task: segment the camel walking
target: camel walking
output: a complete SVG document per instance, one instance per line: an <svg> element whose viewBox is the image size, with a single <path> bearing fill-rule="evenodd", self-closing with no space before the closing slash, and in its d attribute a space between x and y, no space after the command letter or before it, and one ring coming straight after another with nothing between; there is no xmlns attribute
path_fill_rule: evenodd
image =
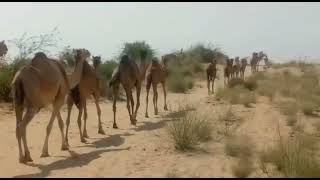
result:
<svg viewBox="0 0 320 180"><path fill-rule="evenodd" d="M113 128L117 129L118 127L116 123L116 102L119 91L119 86L121 83L126 93L127 101L127 107L130 119L132 125L136 125L137 120L136 119L137 114L140 104L141 79L141 75L137 64L131 59L129 59L128 55L123 55L121 58L119 65L113 72L112 77L109 83L109 85L112 89L113 95L113 105L114 119ZM135 112L134 109L134 100L132 94L132 89L136 86L136 90L137 102ZM130 103L131 101L131 105L130 107Z"/></svg>
<svg viewBox="0 0 320 180"><path fill-rule="evenodd" d="M36 114L40 111L40 109L52 103L53 107L51 117L46 129L46 135L41 157L49 157L48 148L48 142L54 119L57 118L62 138L62 143L61 150L67 150L68 148L65 141L63 129L64 129L64 123L61 117L60 110L61 106L64 104L64 100L69 90L69 86L66 73L62 65L56 60L48 58L44 53L40 52L35 54L34 58L26 65L19 70L15 75L12 82L12 91L16 117L16 135L19 147L19 162L24 163L33 161L27 144L26 129L28 125ZM76 81L81 74L75 74L80 71L76 71L73 76ZM21 141L23 141L24 153L23 153ZM23 117L23 114L25 108L26 111Z"/></svg>
<svg viewBox="0 0 320 180"><path fill-rule="evenodd" d="M7 54L8 50L8 49L6 45L4 40L0 42L0 67L2 67L5 63L4 59L6 54Z"/></svg>
<svg viewBox="0 0 320 180"><path fill-rule="evenodd" d="M236 57L235 60L235 64L233 66L233 71L232 69L233 73L233 77L234 77L238 78L240 74L240 62L239 57Z"/></svg>
<svg viewBox="0 0 320 180"><path fill-rule="evenodd" d="M250 62L251 68L251 72L254 73L258 71L257 66L259 58L258 59L258 55L255 51L254 53L252 53L251 61Z"/></svg>
<svg viewBox="0 0 320 180"><path fill-rule="evenodd" d="M146 89L147 93L146 100L146 108L145 117L149 118L148 113L148 103L149 91L152 84L153 90L153 96L154 114L157 115L158 113L158 108L157 103L158 105L158 99L157 86L160 82L161 84L163 89L164 97L164 110L168 110L166 101L166 97L167 95L165 83L166 83L166 79L168 75L166 67L166 61L165 57L162 57L162 60L161 65L159 62L157 58L153 58L147 70L146 77Z"/></svg>
<svg viewBox="0 0 320 180"><path fill-rule="evenodd" d="M213 61L209 63L208 67L206 68L207 80L208 95L210 95L210 83L211 81L212 90L212 94L214 94L214 82L216 78L217 70L216 63L217 65L216 60L213 60Z"/></svg>
<svg viewBox="0 0 320 180"><path fill-rule="evenodd" d="M233 63L233 59L226 59L226 64L224 68L224 82L225 88L228 83L229 85L230 80L230 76L232 79L232 70L233 66L232 68Z"/></svg>
<svg viewBox="0 0 320 180"><path fill-rule="evenodd" d="M244 79L244 75L247 64L247 60L248 59L245 58L241 59L240 73L240 77L243 79Z"/></svg>
<svg viewBox="0 0 320 180"><path fill-rule="evenodd" d="M257 56L257 72L259 67L260 66L258 66L261 61L263 60L265 64L266 67L269 67L269 64L267 55L262 51L258 53Z"/></svg>
<svg viewBox="0 0 320 180"><path fill-rule="evenodd" d="M68 113L66 124L67 125L66 130L66 142L68 145L68 133L70 122L70 117L73 105L74 103L79 110L78 115L78 121L77 121L80 133L80 138L81 142L86 142L85 138L89 138L87 131L87 98L93 96L97 111L98 119L98 133L101 134L105 134L105 133L102 127L101 118L101 110L99 104L99 98L100 94L99 87L99 81L100 81L98 68L101 63L101 56L93 56L93 67L86 61L81 61L81 57L82 58L86 59L90 57L90 52L87 50L82 50L83 52L79 51L78 53L84 53L84 57L79 56L79 54L76 54L76 63L83 63L82 67L82 71L81 78L78 84L76 84L74 88L71 89L71 94L70 92L67 99ZM83 134L81 128L81 121L82 113L84 113L84 125Z"/></svg>

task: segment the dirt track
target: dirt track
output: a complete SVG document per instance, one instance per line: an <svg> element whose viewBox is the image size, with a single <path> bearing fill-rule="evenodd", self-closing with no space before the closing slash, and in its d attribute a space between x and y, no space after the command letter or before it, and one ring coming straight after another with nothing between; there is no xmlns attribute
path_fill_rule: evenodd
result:
<svg viewBox="0 0 320 180"><path fill-rule="evenodd" d="M89 139L87 144L81 144L76 119L78 111L74 108L72 112L69 137L70 151L61 151L61 137L57 122L55 122L49 141L49 158L40 158L46 129L50 114L50 110L42 110L29 125L27 129L28 143L34 163L27 165L18 163L18 151L15 133L15 117L9 104L0 104L0 126L2 130L0 134L1 149L0 154L0 177L166 177L169 172L175 172L181 177L233 177L231 169L235 159L225 155L223 140L206 143L206 152L197 153L181 153L175 151L166 131L166 121L160 117L171 112L163 112L163 96L159 87L159 115L154 117L152 102L149 101L149 119L144 117L145 109L145 91L142 92L137 127L131 126L128 117L126 106L124 102L118 103L117 121L119 129L112 129L112 106L110 101L104 100L101 103L103 127L107 135L98 135L98 123L95 106L91 101L88 105L88 131ZM235 133L250 135L259 150L276 140L277 134L276 128L279 118L282 131L287 134L288 130L277 111L273 109L265 98L259 98L257 104L252 108L245 108L239 105L233 107L235 113L243 118L244 122L237 129ZM173 112L178 101L186 101L195 104L197 108L207 113L215 114L206 110L216 108L220 105L207 95L206 82L199 82L189 94L168 94L168 108ZM216 86L223 86L222 70L220 67L220 78ZM67 114L65 106L61 112L64 120ZM257 171L250 176L261 177L261 172ZM246 71L250 74L250 68Z"/></svg>

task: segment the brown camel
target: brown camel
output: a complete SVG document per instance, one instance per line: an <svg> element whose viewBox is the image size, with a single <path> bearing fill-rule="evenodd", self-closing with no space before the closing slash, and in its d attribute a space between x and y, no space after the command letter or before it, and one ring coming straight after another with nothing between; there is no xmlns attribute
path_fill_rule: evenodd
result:
<svg viewBox="0 0 320 180"><path fill-rule="evenodd" d="M132 125L136 125L137 120L136 119L137 114L140 104L141 79L141 75L137 64L131 59L130 60L128 55L123 55L118 66L113 72L112 77L109 83L109 85L112 89L113 93L113 105L114 119L113 128L117 129L118 127L116 123L116 102L119 91L119 86L121 83L126 93L127 101L127 107L130 119ZM136 88L137 102L135 112L134 109L134 100L132 94L132 90L135 86ZM131 108L130 105L130 101L131 103Z"/></svg>
<svg viewBox="0 0 320 180"><path fill-rule="evenodd" d="M48 58L44 53L40 52L35 54L34 58L26 65L19 70L15 75L12 82L13 101L15 106L16 120L16 135L19 147L19 161L23 163L32 161L29 149L27 144L26 131L27 126L33 118L40 110L42 108L52 103L53 108L49 123L46 130L46 135L41 157L49 157L48 148L48 142L54 119L57 117L62 139L62 150L67 150L68 148L65 141L63 129L64 129L64 123L61 117L60 110L61 106L64 104L64 100L69 90L67 75L62 65L56 60ZM75 74L80 71L76 70L73 75L75 81L80 74ZM21 141L23 141L24 149L24 154L23 151ZM26 111L23 117L24 108Z"/></svg>
<svg viewBox="0 0 320 180"><path fill-rule="evenodd" d="M233 63L233 59L226 59L226 64L224 68L224 82L225 88L227 84L229 84L230 79L232 74L232 70L233 66L232 68Z"/></svg>
<svg viewBox="0 0 320 180"><path fill-rule="evenodd" d="M254 52L253 51L250 63L251 67L251 71L252 73L257 72L257 66L259 58L258 57L258 53Z"/></svg>
<svg viewBox="0 0 320 180"><path fill-rule="evenodd" d="M96 106L98 117L98 133L101 134L105 134L105 133L102 127L101 118L101 110L99 104L99 81L100 81L98 72L98 68L101 63L101 57L98 56L94 57L93 55L93 67L86 61L81 61L81 57L76 53L76 63L83 63L82 67L83 67L80 81L75 87L71 89L71 93L69 93L67 100L68 110L68 114L66 124L67 125L66 130L66 142L68 145L68 133L70 122L70 117L73 104L75 104L79 111L78 116L78 125L80 133L80 138L81 142L86 142L85 138L89 138L86 127L87 121L87 100L92 94ZM84 128L82 134L81 127L81 118L84 111ZM85 59L90 57L90 52L87 50L82 50L85 54Z"/></svg>
<svg viewBox="0 0 320 180"><path fill-rule="evenodd" d="M241 61L240 72L240 76L243 80L244 79L244 75L247 64L247 59L246 58L242 58Z"/></svg>
<svg viewBox="0 0 320 180"><path fill-rule="evenodd" d="M231 76L238 78L240 74L240 62L239 57L236 57L235 60L235 64L233 65L233 69L232 72L233 70L233 75Z"/></svg>
<svg viewBox="0 0 320 180"><path fill-rule="evenodd" d="M208 67L206 68L207 78L207 83L208 93L210 96L210 81L212 85L212 94L214 94L214 82L216 78L217 70L216 63L217 65L216 60L213 60L213 61L209 63Z"/></svg>
<svg viewBox="0 0 320 180"><path fill-rule="evenodd" d="M159 62L157 58L153 58L147 70L146 77L146 89L147 93L146 100L146 110L145 117L149 118L148 113L148 103L149 91L152 84L154 94L153 95L154 114L157 115L158 113L158 108L157 104L158 100L157 86L160 82L161 84L163 89L164 97L164 110L168 110L167 106L166 99L167 94L165 85L166 81L168 75L166 67L166 61L164 61L164 57L162 57L162 60L161 65Z"/></svg>

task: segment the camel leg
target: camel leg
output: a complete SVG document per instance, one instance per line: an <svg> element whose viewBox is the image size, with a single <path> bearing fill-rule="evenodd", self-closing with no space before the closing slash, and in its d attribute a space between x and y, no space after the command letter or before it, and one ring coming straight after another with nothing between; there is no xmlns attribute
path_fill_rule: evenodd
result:
<svg viewBox="0 0 320 180"><path fill-rule="evenodd" d="M70 122L70 117L72 108L74 103L71 96L69 95L68 94L67 103L68 111L66 123L66 128L65 141L67 145L68 146L69 146L68 139L68 133Z"/></svg>
<svg viewBox="0 0 320 180"><path fill-rule="evenodd" d="M101 116L101 109L99 103L99 98L97 97L100 97L96 94L93 94L94 98L94 101L96 106L98 117L98 125L99 129L98 130L98 134L102 134L105 135L105 133L102 127Z"/></svg>
<svg viewBox="0 0 320 180"><path fill-rule="evenodd" d="M28 125L35 115L37 111L35 109L31 108L27 108L27 111L24 116L23 120L19 123L18 127L19 127L20 134L22 137L23 144L24 146L25 156L23 160L25 162L31 162L33 161L31 157L29 149L27 143L26 133L26 129L27 125Z"/></svg>
<svg viewBox="0 0 320 180"><path fill-rule="evenodd" d="M114 86L113 89L113 110L114 118L113 127L114 129L118 129L118 127L116 123L116 105L117 97L119 89L119 86Z"/></svg>
<svg viewBox="0 0 320 180"><path fill-rule="evenodd" d="M166 102L167 97L166 86L165 87L165 82L162 82L163 91L164 95L164 110L167 111L168 110L167 105L167 100Z"/></svg>
<svg viewBox="0 0 320 180"><path fill-rule="evenodd" d="M84 116L84 122L83 137L85 138L89 138L87 131L87 108L86 99L85 99L83 104Z"/></svg>
<svg viewBox="0 0 320 180"><path fill-rule="evenodd" d="M214 94L214 84L215 78L213 78L212 83L212 94Z"/></svg>
<svg viewBox="0 0 320 180"><path fill-rule="evenodd" d="M62 139L62 143L61 150L67 150L69 149L65 141L64 132L64 123L60 113L60 111L58 111L57 115L59 127L61 133Z"/></svg>
<svg viewBox="0 0 320 180"><path fill-rule="evenodd" d="M148 103L149 93L151 86L151 82L149 81L147 81L146 90L147 95L146 96L146 108L145 117L148 118L149 118L148 113Z"/></svg>
<svg viewBox="0 0 320 180"><path fill-rule="evenodd" d="M16 137L18 141L19 153L19 161L22 163L24 160L24 155L22 151L23 151L22 149L21 138L22 140L20 129L19 127L21 122L22 122L23 109L23 105L21 105L15 104L16 120Z"/></svg>
<svg viewBox="0 0 320 180"><path fill-rule="evenodd" d="M136 89L137 102L135 112L134 111L133 125L135 125L137 121L136 118L138 110L140 106L140 98L141 88L141 84L137 84Z"/></svg>
<svg viewBox="0 0 320 180"><path fill-rule="evenodd" d="M127 109L129 114L130 120L131 122L132 116L131 111L130 102L132 98L132 93L130 89L128 88L125 89L127 100Z"/></svg>
<svg viewBox="0 0 320 180"><path fill-rule="evenodd" d="M208 95L210 95L210 79L208 77L207 82Z"/></svg>
<svg viewBox="0 0 320 180"><path fill-rule="evenodd" d="M77 121L80 135L80 138L81 142L85 143L86 141L84 137L83 136L81 128L81 119L84 107L84 101L82 97L79 104L79 112Z"/></svg>
<svg viewBox="0 0 320 180"><path fill-rule="evenodd" d="M158 97L157 90L157 85L154 83L152 84L153 88L153 93L154 91L153 100L154 110L154 114L157 115L158 114L157 103L157 95Z"/></svg>
<svg viewBox="0 0 320 180"><path fill-rule="evenodd" d="M49 157L48 148L48 143L50 134L52 129L53 123L57 115L58 111L59 110L57 106L54 106L53 112L52 113L48 124L46 130L46 135L44 145L42 151L42 153L41 157Z"/></svg>

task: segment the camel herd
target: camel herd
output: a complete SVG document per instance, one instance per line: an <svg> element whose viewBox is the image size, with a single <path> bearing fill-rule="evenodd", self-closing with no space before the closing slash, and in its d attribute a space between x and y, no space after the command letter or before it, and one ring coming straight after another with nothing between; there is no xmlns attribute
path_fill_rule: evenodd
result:
<svg viewBox="0 0 320 180"><path fill-rule="evenodd" d="M267 55L262 51L258 53L254 52L251 57L243 58L242 57L241 62L239 57L231 58L226 58L225 60L224 75L224 82L225 88L228 83L229 83L231 78L239 78L244 79L244 74L249 61L246 59L250 58L250 62L252 73L254 73L258 71L258 65L260 61L264 60L266 66L270 65L269 64ZM214 81L217 76L217 69L216 64L217 66L216 60L212 60L209 64L206 69L207 79L207 83L208 93L210 96L210 83L211 85L211 92L213 95L214 91Z"/></svg>
<svg viewBox="0 0 320 180"><path fill-rule="evenodd" d="M27 126L38 112L43 108L49 105L53 105L53 108L49 122L46 129L46 135L42 151L41 157L49 157L48 142L54 121L57 117L61 136L61 150L69 150L68 135L71 112L74 103L78 110L78 116L77 120L81 142L85 142L88 137L87 127L87 100L91 95L94 99L98 116L98 134L105 134L102 126L101 117L101 110L99 104L99 85L100 79L98 73L98 68L101 63L101 56L92 56L93 65L89 65L88 61L91 57L91 53L85 49L74 49L75 59L75 64L74 69L70 77L68 78L66 71L60 62L56 59L48 58L46 54L42 52L36 53L30 62L17 71L11 83L14 108L16 116L16 137L18 142L19 154L19 162L24 163L33 161L28 147L26 134ZM168 61L172 59L173 54L163 55L161 61L156 58L152 58L150 62L144 69L127 55L122 56L118 65L113 71L109 86L112 90L113 102L113 128L118 128L116 121L116 104L120 86L121 84L126 94L128 112L130 121L132 125L136 125L137 121L136 117L140 106L140 95L142 82L145 78L146 84L146 106L145 117L149 118L148 111L148 106L149 92L152 84L153 92L154 115L158 115L158 99L157 86L159 83L162 85L164 97L164 110L168 110L166 97L167 93L165 84L168 76L168 71L167 69ZM224 72L225 84L229 82L230 78L235 77L244 78L244 74L247 63L246 57L240 60L237 56L233 64L234 59L227 58ZM217 60L212 60L206 68L208 93L214 93L214 81L217 76ZM262 52L258 53L253 53L250 63L252 69L256 72L258 62L264 57L268 57ZM64 132L64 122L60 113L61 108L65 102L66 98L67 110L66 130ZM0 53L6 54L8 50L4 43L0 41ZM141 51L141 59L146 60L147 52ZM136 105L132 94L134 87L136 90ZM82 127L82 115L84 123Z"/></svg>

